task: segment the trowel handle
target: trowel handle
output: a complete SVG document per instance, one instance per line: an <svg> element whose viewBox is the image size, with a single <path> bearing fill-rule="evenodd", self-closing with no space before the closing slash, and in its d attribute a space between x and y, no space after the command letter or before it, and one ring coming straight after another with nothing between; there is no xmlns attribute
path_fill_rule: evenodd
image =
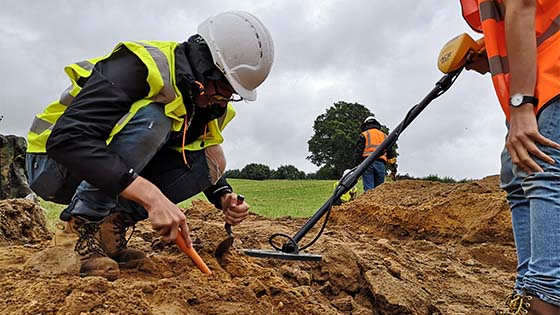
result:
<svg viewBox="0 0 560 315"><path fill-rule="evenodd" d="M189 257L190 257L195 264L204 274L210 275L213 273L212 272L196 251L193 247L187 247L186 242L182 235L183 234L178 233L176 240L176 243L181 250Z"/></svg>
<svg viewBox="0 0 560 315"><path fill-rule="evenodd" d="M237 197L237 205L239 205L243 203L245 198L244 195L238 194Z"/></svg>
<svg viewBox="0 0 560 315"><path fill-rule="evenodd" d="M232 228L231 230L231 225L229 223L225 223L225 229L228 235L228 236L233 237ZM243 203L245 198L243 195L238 194L237 197L237 205L239 205Z"/></svg>

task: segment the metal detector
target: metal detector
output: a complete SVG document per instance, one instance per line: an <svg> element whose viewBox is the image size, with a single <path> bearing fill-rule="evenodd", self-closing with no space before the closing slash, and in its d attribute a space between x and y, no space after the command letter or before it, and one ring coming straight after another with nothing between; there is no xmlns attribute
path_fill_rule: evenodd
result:
<svg viewBox="0 0 560 315"><path fill-rule="evenodd" d="M373 162L395 143L401 133L425 108L432 101L448 90L455 81L467 64L475 63L479 60L487 60L483 41L474 41L468 34L463 33L448 41L441 50L438 59L438 68L445 74L435 85L428 95L419 103L411 108L403 120L376 149L372 154L342 177L332 195L326 202L305 224L293 237L282 233L276 233L270 236L269 241L274 250L244 249L246 255L255 257L307 261L318 261L322 259L321 255L303 253L299 252L316 242L326 227L333 203L353 187L357 183L358 179ZM297 245L305 236L326 213L326 217L320 230L314 239L304 246ZM288 240L280 247L274 243L274 239L282 237Z"/></svg>
<svg viewBox="0 0 560 315"><path fill-rule="evenodd" d="M307 248L317 241L324 230L334 202L353 187L357 183L359 178L371 164L395 143L401 133L427 106L432 101L449 89L464 68L463 65L456 70L448 73L441 78L427 96L419 103L410 109L404 119L387 137L377 148L372 154L342 177L330 198L315 213L303 226L295 235L291 237L283 233L276 233L270 236L269 243L275 250L245 249L244 253L249 256L261 258L267 258L304 261L320 261L323 256L315 254L303 253L301 251ZM326 213L326 216L320 231L314 239L307 244L300 247L298 244ZM288 240L280 247L273 241L278 238L284 238Z"/></svg>

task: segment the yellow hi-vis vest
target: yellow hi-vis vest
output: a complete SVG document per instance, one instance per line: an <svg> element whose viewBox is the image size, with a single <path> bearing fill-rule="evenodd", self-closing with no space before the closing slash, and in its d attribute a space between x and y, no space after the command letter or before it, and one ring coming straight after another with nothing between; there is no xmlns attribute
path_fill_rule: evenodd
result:
<svg viewBox="0 0 560 315"><path fill-rule="evenodd" d="M347 202L352 200L354 195L357 193L357 189L355 186L353 187L340 197L341 201L343 202ZM335 181L337 182L334 182L333 189L334 190L336 189L339 183L339 181Z"/></svg>
<svg viewBox="0 0 560 315"><path fill-rule="evenodd" d="M35 118L28 134L28 144L27 153L45 153L47 141L56 122L78 94L82 88L78 83L80 79L84 79L90 77L96 63L106 59L124 46L137 56L146 65L148 72L147 81L149 85L149 92L146 97L133 103L128 113L123 116L113 128L107 140L108 145L114 136L121 131L139 109L152 103L157 102L165 104L165 115L172 119L171 131L180 132L186 112L182 94L176 85L175 74L175 61L174 52L179 44L175 42L145 41L121 42L114 48L113 52L102 57L93 58L66 66L65 71L72 83L62 94L60 99L49 104L43 113L38 114ZM236 114L229 103L224 116L209 122L206 136L202 144L202 136L194 142L185 146L186 150L196 151L212 145L224 142L221 132Z"/></svg>

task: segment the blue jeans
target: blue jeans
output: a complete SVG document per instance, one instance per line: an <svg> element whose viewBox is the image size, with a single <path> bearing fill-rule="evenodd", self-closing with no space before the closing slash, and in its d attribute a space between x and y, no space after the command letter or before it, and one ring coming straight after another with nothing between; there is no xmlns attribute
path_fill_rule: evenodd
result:
<svg viewBox="0 0 560 315"><path fill-rule="evenodd" d="M552 165L536 159L537 163L543 168L544 172L529 174L512 164L511 157L505 148L501 155L502 168L501 173L501 186L507 193L507 198L511 211L512 223L518 261L515 289L520 293L525 292L532 294L549 303L560 306L560 150L538 144L539 149L553 158L557 163ZM538 118L538 126L540 134L560 144L560 102L556 101L544 108Z"/></svg>
<svg viewBox="0 0 560 315"><path fill-rule="evenodd" d="M120 156L128 165L136 170L144 177L156 185L172 202L177 203L197 194L211 185L209 171L204 150L188 153L187 157L190 168L184 164L180 153L164 146L170 136L171 120L165 115L162 104L154 103L140 109L135 115L113 139L109 146L111 150ZM74 185L69 185L73 180L71 175L66 171L64 166L57 163L45 154L28 154L27 160L30 182L34 183L35 193L49 201L49 194L41 194L42 189L54 191L51 196L73 196L68 206L61 215L62 220L68 220L70 215L82 216L94 220L99 220L107 216L112 212L124 211L134 220L138 221L148 218L147 211L140 205L119 196L111 196L85 181L74 181ZM66 189L64 193L59 192Z"/></svg>
<svg viewBox="0 0 560 315"><path fill-rule="evenodd" d="M363 174L362 177L364 192L372 189L380 185L384 182L385 176L385 162L380 160L376 160L371 164L370 164Z"/></svg>

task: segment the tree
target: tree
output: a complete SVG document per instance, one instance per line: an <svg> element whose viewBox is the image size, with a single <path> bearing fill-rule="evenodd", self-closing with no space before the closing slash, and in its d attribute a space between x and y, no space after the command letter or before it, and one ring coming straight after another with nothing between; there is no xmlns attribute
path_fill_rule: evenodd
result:
<svg viewBox="0 0 560 315"><path fill-rule="evenodd" d="M283 165L279 167L278 166L278 170L272 171L272 175L271 178L276 179L288 179L290 180L305 179L306 175L303 171L298 170L295 166L291 165Z"/></svg>
<svg viewBox="0 0 560 315"><path fill-rule="evenodd" d="M240 171L241 175L240 173L241 178L257 180L261 180L270 179L271 174L271 170L268 166L263 164L251 163L252 164L248 164Z"/></svg>
<svg viewBox="0 0 560 315"><path fill-rule="evenodd" d="M225 177L228 178L241 178L241 173L239 169L233 169L231 170L227 170L224 174Z"/></svg>
<svg viewBox="0 0 560 315"><path fill-rule="evenodd" d="M320 168L317 172L308 174L306 178L312 180L336 180L340 177L336 172L334 168L325 165Z"/></svg>
<svg viewBox="0 0 560 315"><path fill-rule="evenodd" d="M334 169L337 178L341 176L344 170L355 166L353 160L352 155L359 135L361 131L360 126L364 119L369 116L375 116L371 111L361 104L339 101L327 109L326 113L320 115L316 118L313 128L315 133L308 142L308 149L311 154L306 158L314 164L318 166L325 166L329 169Z"/></svg>

